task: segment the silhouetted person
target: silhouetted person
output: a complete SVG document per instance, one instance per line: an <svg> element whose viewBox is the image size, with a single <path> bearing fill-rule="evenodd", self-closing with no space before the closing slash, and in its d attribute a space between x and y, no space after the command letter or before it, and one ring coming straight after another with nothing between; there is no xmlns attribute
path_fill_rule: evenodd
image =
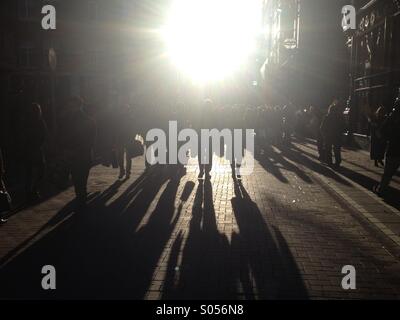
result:
<svg viewBox="0 0 400 320"><path fill-rule="evenodd" d="M145 164L145 169L148 170L153 166L150 162L152 158L156 156L155 152L154 152L153 148L149 149L154 142L146 140L146 135L148 131L154 128L159 128L160 122L158 118L159 116L159 110L152 104L148 104L140 108L140 113L135 117L138 117L137 126L138 131L144 139L145 153L145 158L144 156ZM149 157L146 155L149 154Z"/></svg>
<svg viewBox="0 0 400 320"><path fill-rule="evenodd" d="M130 149L133 143L135 137L134 126L135 128L134 121L132 111L128 104L123 104L119 109L117 115L117 120L115 124L115 141L117 156L118 163L120 172L119 177L121 180L126 174L126 178L129 179L131 174L132 162L132 158L130 153ZM127 163L125 168L124 161Z"/></svg>
<svg viewBox="0 0 400 320"><path fill-rule="evenodd" d="M256 110L247 109L244 113L240 108L235 110L235 117L234 126L230 128L232 135L232 160L231 164L232 176L235 180L235 177L241 179L241 173L240 173L243 161L245 155L246 141L246 129L254 129L257 125L258 120ZM236 138L241 138L235 137L234 130L237 129L242 129L241 142L236 140ZM260 152L259 150L256 151Z"/></svg>
<svg viewBox="0 0 400 320"><path fill-rule="evenodd" d="M77 98L74 98L69 101L66 112L60 123L59 133L60 137L60 143L71 175L75 190L78 207L83 207L86 205L87 195L87 183L90 169L92 165L92 153L96 135L96 127L94 121L88 117L82 109L83 103L81 99Z"/></svg>
<svg viewBox="0 0 400 320"><path fill-rule="evenodd" d="M213 129L213 117L215 116L214 111L214 106L212 100L206 99L200 107L198 118L196 122L197 131L198 135L198 157L199 173L198 178L202 178L204 174L206 179L211 179L212 161L213 155L212 144L212 140L210 136L209 141L208 151L207 149L202 150L201 145L201 129ZM204 155L204 157L201 156Z"/></svg>
<svg viewBox="0 0 400 320"><path fill-rule="evenodd" d="M323 115L320 109L312 106L310 107L311 119L310 128L312 132L313 136L316 140L319 155L319 159L320 161L324 161L326 155L324 149L324 143L322 134L321 130L321 126L323 118Z"/></svg>
<svg viewBox="0 0 400 320"><path fill-rule="evenodd" d="M290 141L293 130L294 114L292 107L287 105L282 108L283 117L283 140L285 143L289 143Z"/></svg>
<svg viewBox="0 0 400 320"><path fill-rule="evenodd" d="M380 130L383 123L385 119L385 115L386 115L384 107L379 107L375 113L372 116L370 120L371 132L371 140L370 157L372 161L373 159L376 167L378 167L380 163L384 167L383 159L384 159L387 143Z"/></svg>
<svg viewBox="0 0 400 320"><path fill-rule="evenodd" d="M340 166L342 160L341 156L342 136L344 132L345 127L345 123L341 107L336 100L329 108L328 113L324 118L321 125L321 131L324 139L324 143L326 155L326 161L328 165L332 165L332 148L333 148L335 159L335 166Z"/></svg>
<svg viewBox="0 0 400 320"><path fill-rule="evenodd" d="M38 187L44 178L45 170L45 159L43 151L43 146L47 136L47 128L43 119L40 105L32 102L25 111L25 115L22 130L22 151L24 164L25 186L26 201L35 201L39 199Z"/></svg>
<svg viewBox="0 0 400 320"><path fill-rule="evenodd" d="M380 195L382 195L386 192L391 180L396 173L400 166L400 99L400 92L399 96L396 101L395 106L392 112L388 117L382 124L381 130L383 137L387 140L388 144L386 153L385 166L383 175L380 184L373 190Z"/></svg>
<svg viewBox="0 0 400 320"><path fill-rule="evenodd" d="M3 178L5 174L5 171L4 166L2 152L0 148L0 191L4 192L2 193L7 193ZM7 220L5 217L6 212L2 212L0 211L0 224L3 224L7 222ZM1 211L2 208L0 208Z"/></svg>

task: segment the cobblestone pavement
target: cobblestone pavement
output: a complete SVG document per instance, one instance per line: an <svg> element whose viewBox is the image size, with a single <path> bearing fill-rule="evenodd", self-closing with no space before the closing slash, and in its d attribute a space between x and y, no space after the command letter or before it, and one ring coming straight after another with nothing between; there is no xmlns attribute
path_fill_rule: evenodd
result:
<svg viewBox="0 0 400 320"><path fill-rule="evenodd" d="M221 160L214 165L211 182L197 180L196 166L189 165L185 175L177 175L177 168L153 168L145 173L142 159L135 159L132 178L126 181L117 181L118 171L99 166L92 169L90 181L90 206L86 212L75 213L73 207L73 191L69 189L34 207L20 211L9 219L9 223L0 227L0 298L143 299L321 299L400 298L400 264L398 259L400 220L396 196L399 191L399 178L395 179L392 199L381 200L368 191L381 172L370 166L366 153L348 150L344 152L343 168L336 172L320 164L316 159L315 147L310 140L283 148L270 148L257 158L254 174L239 180L233 180L229 167ZM43 265L54 265L57 273L57 289L44 291L41 287ZM357 272L356 290L342 290L342 268L345 264L354 266Z"/></svg>

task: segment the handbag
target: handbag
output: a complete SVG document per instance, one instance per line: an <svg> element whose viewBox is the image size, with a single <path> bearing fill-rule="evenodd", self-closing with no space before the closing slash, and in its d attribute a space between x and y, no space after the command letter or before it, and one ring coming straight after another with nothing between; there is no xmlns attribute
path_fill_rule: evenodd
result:
<svg viewBox="0 0 400 320"><path fill-rule="evenodd" d="M2 191L0 191L0 215L1 215L10 211L11 209L11 198L8 192Z"/></svg>
<svg viewBox="0 0 400 320"><path fill-rule="evenodd" d="M130 142L128 148L127 149L130 158L132 158L143 155L144 153L144 148L142 142L138 140L133 140L135 141Z"/></svg>

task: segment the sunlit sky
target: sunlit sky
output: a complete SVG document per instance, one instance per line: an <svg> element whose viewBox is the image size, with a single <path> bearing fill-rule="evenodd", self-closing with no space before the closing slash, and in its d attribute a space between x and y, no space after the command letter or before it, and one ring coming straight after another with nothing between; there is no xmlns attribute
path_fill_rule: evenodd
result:
<svg viewBox="0 0 400 320"><path fill-rule="evenodd" d="M167 23L163 29L163 35L168 47L168 55L180 72L198 82L208 82L222 79L232 74L243 66L249 56L255 49L256 37L260 30L261 20L261 2L257 0L175 0L170 10Z"/></svg>

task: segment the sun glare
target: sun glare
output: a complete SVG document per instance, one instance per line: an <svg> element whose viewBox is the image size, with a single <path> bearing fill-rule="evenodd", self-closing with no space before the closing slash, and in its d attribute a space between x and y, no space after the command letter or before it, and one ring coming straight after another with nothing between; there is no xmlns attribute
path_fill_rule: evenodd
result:
<svg viewBox="0 0 400 320"><path fill-rule="evenodd" d="M164 38L167 43L169 56L181 72L198 82L206 82L220 80L232 74L242 66L255 48L256 36L260 26L260 14L259 0L174 0L167 24L164 29Z"/></svg>

